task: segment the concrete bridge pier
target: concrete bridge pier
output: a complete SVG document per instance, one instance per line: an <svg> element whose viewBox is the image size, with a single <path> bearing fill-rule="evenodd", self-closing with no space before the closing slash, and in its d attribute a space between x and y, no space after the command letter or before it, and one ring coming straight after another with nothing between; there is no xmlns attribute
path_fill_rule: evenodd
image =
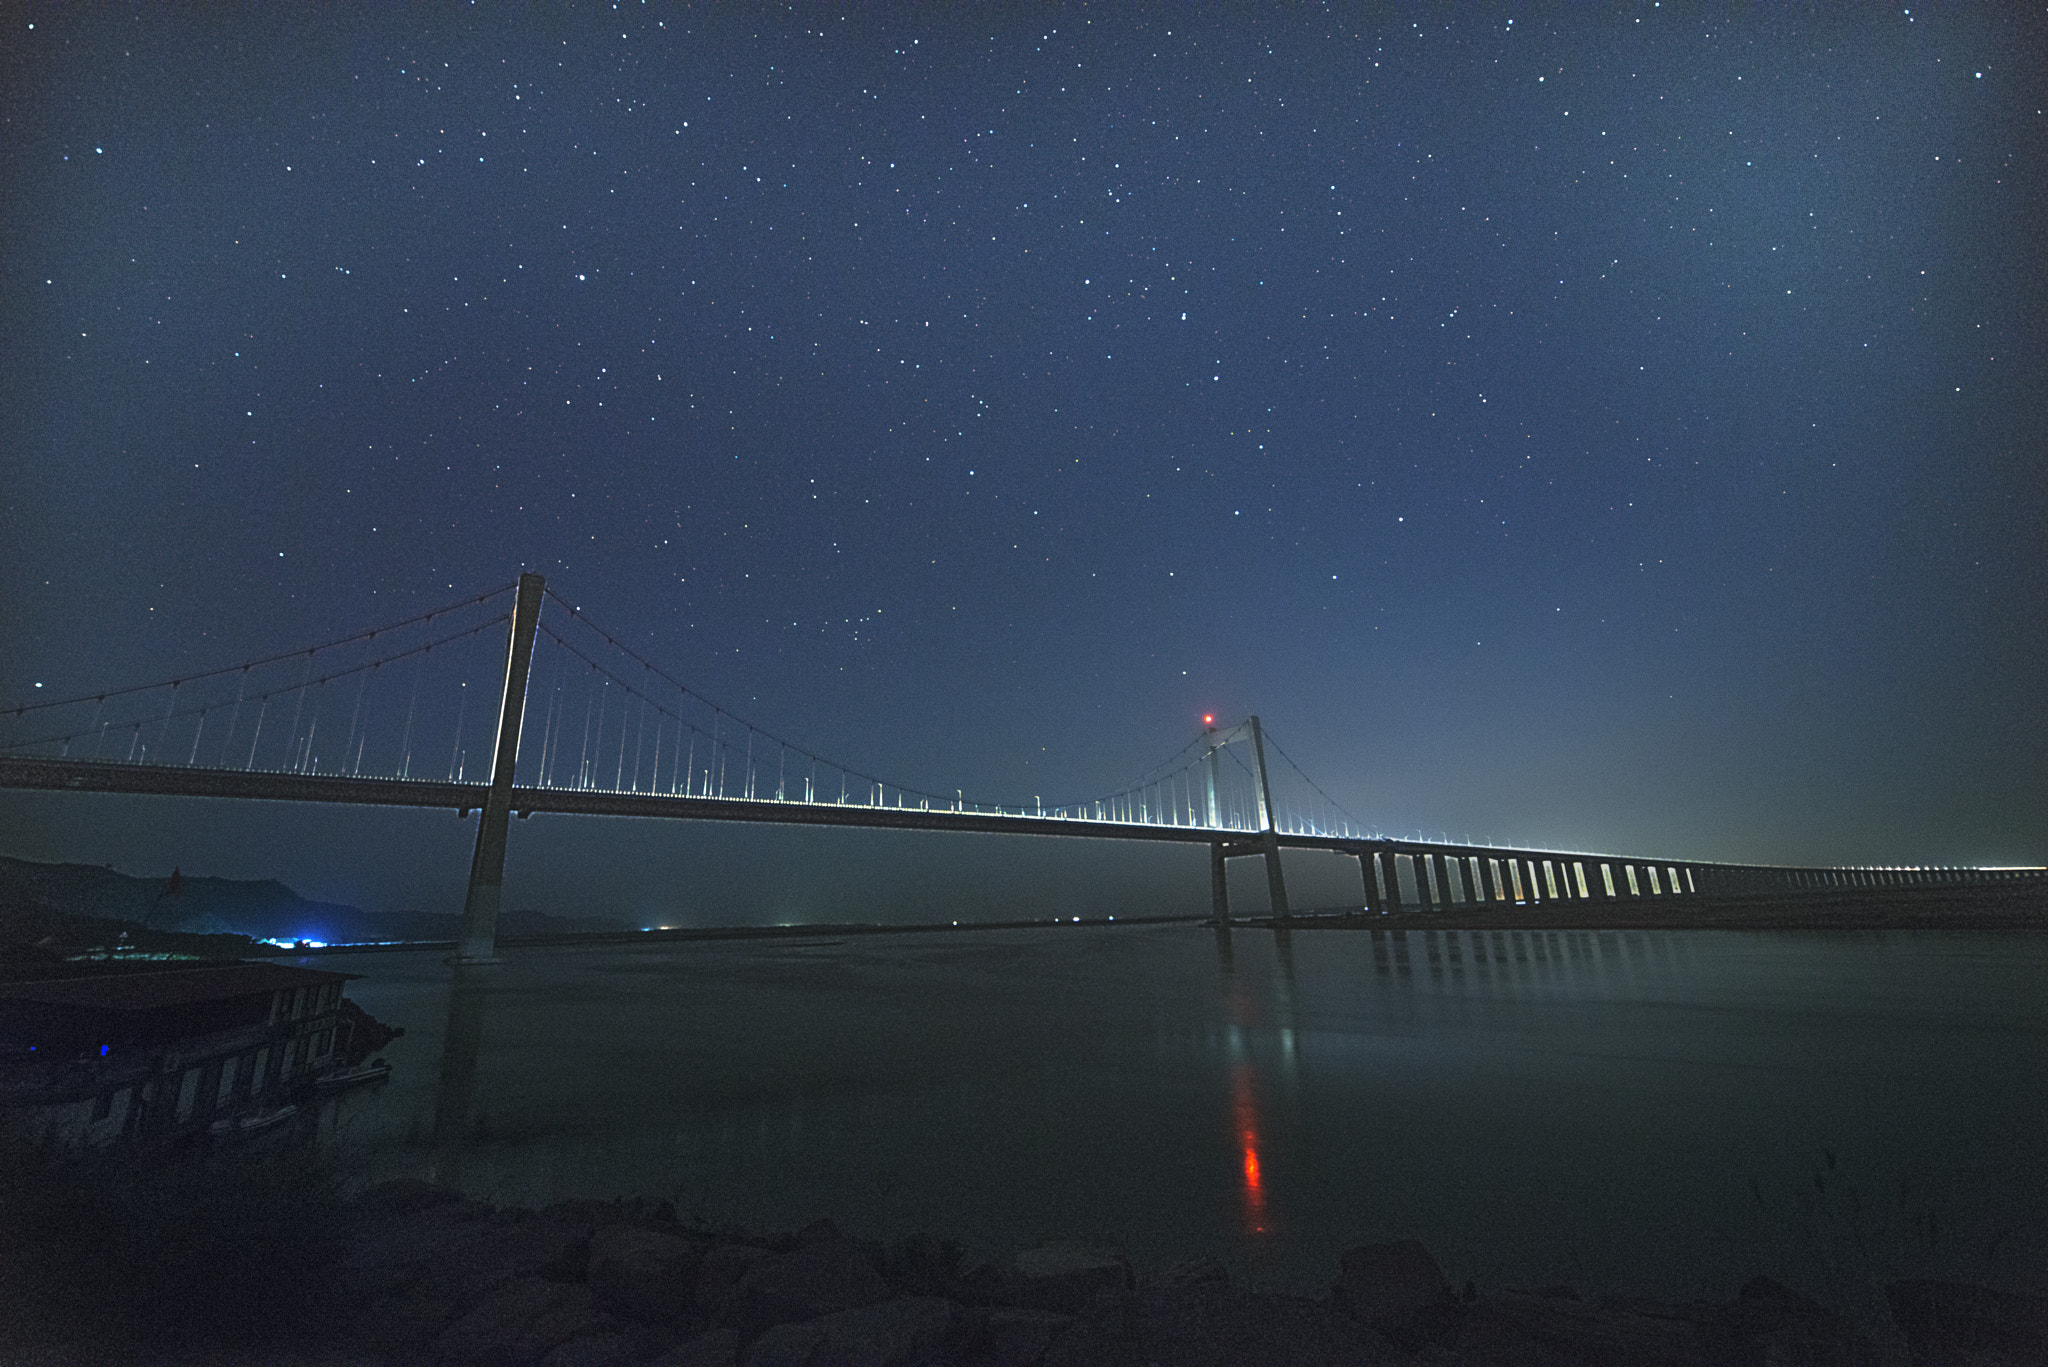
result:
<svg viewBox="0 0 2048 1367"><path fill-rule="evenodd" d="M1230 921L1229 898L1227 880L1225 843L1219 839L1211 841L1209 846L1212 881L1212 912L1211 923L1220 928L1227 927Z"/></svg>
<svg viewBox="0 0 2048 1367"><path fill-rule="evenodd" d="M1426 855L1416 852L1409 855L1410 870L1415 887L1418 911L1427 913L1437 909L1432 896L1432 890Z"/></svg>
<svg viewBox="0 0 2048 1367"><path fill-rule="evenodd" d="M495 962L495 929L501 905L509 814L528 678L544 587L543 576L527 572L520 577L512 619L505 678L491 777L481 811L456 956L451 962L460 965Z"/></svg>

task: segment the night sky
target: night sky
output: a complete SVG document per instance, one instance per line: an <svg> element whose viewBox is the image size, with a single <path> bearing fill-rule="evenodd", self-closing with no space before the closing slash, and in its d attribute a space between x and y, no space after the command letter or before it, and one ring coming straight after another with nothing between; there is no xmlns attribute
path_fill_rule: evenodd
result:
<svg viewBox="0 0 2048 1367"><path fill-rule="evenodd" d="M1633 6L1292 10L819 8L27 7L0 10L0 704L171 677L370 627L533 571L637 651L770 731L907 785L1017 802L1093 795L1175 751L1208 713L1259 714L1290 755L1363 823L1389 833L1695 858L1819 863L2048 861L2043 349L2048 22L2019 8ZM1199 852L548 818L515 828L507 904L663 919L1207 908ZM471 830L448 815L0 793L0 853L289 881L303 893L387 909L457 905Z"/></svg>

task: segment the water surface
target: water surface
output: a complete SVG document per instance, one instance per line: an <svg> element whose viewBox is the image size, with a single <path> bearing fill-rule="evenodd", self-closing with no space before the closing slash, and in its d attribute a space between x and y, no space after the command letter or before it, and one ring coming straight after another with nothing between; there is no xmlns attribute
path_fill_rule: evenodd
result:
<svg viewBox="0 0 2048 1367"><path fill-rule="evenodd" d="M533 1205L570 1195L664 1197L689 1213L775 1230L825 1216L875 1238L931 1230L993 1255L1053 1237L1114 1240L1142 1265L1213 1252L1257 1285L1309 1290L1329 1280L1340 1249L1368 1238L1421 1237L1456 1280L1720 1297L1762 1270L1842 1301L1908 1272L2023 1283L2048 1269L2048 937L2030 934L1643 932L1232 932L1176 925L511 951L503 964L453 977L435 954L381 954L322 963L364 974L350 995L408 1034L385 1051L397 1070L382 1090L345 1098L323 1123L369 1175L433 1175L493 1201Z"/></svg>

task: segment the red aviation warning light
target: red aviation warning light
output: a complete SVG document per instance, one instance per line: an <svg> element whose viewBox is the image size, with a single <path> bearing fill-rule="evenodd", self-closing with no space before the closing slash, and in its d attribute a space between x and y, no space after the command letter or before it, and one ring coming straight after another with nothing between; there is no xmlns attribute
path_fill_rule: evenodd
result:
<svg viewBox="0 0 2048 1367"><path fill-rule="evenodd" d="M1213 725L1214 719L1213 714L1204 714L1202 719L1204 726Z"/></svg>

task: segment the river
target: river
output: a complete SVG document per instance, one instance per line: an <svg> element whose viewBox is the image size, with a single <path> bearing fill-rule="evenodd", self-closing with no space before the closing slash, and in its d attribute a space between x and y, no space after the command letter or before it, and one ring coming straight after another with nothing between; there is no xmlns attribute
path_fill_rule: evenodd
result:
<svg viewBox="0 0 2048 1367"><path fill-rule="evenodd" d="M1055 1237L1119 1243L1139 1266L1210 1253L1257 1287L1314 1290L1329 1280L1341 1248L1375 1238L1420 1237L1457 1282L1726 1297L1743 1278L1765 1271L1839 1304L1867 1302L1891 1276L1948 1275L2000 1284L2038 1281L2048 1259L2048 936L2033 933L1523 932L1215 931L1183 924L518 950L456 982L437 954L383 953L317 961L361 975L349 994L407 1034L388 1048L392 1080L333 1104L320 1127L363 1179L428 1175L500 1204L630 1194L672 1200L680 1213L773 1231L825 1216L872 1238L930 1230L992 1256Z"/></svg>

